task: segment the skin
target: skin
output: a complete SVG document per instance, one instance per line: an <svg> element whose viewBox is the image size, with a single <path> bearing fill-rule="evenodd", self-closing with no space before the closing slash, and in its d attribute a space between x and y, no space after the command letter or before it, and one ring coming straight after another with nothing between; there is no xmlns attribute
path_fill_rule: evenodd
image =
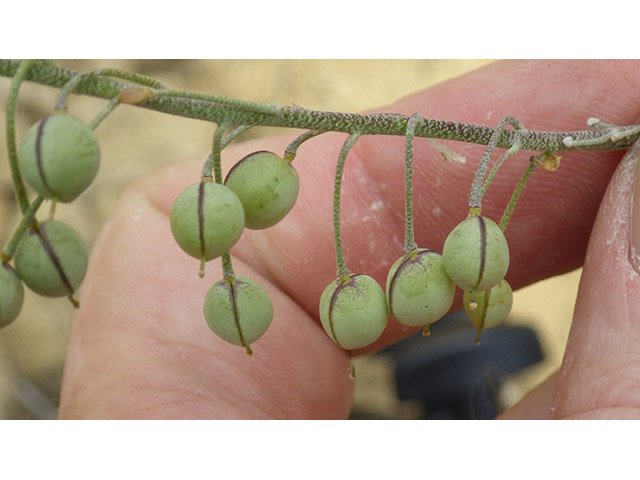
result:
<svg viewBox="0 0 640 480"><path fill-rule="evenodd" d="M253 345L253 357L219 339L208 330L202 315L202 302L209 286L221 277L219 260L208 263L205 281L197 277L198 262L184 254L171 238L168 216L174 198L198 177L205 155L195 161L176 164L131 186L122 196L94 246L89 270L80 294L81 307L75 319L64 376L60 413L61 418L347 418L354 386L349 377L349 354L339 349L325 334L318 321L318 301L323 290L335 277L331 205L335 163L345 134L326 134L303 145L295 162L301 181L298 203L282 223L261 232L246 231L232 252L236 274L256 279L269 293L274 303L274 321L265 335ZM507 279L514 289L586 264L565 357L561 370L505 414L503 418L640 418L640 322L640 278L629 265L629 209L634 171L633 161L625 162L611 181L624 152L579 152L563 154L562 167L553 173L535 170L506 232L512 255ZM384 110L409 114L417 110L431 117L495 125L503 115L513 115L531 129L559 130L582 129L591 115L613 124L640 123L640 62L575 61L512 61L494 64L398 101ZM364 136L350 153L343 184L342 223L346 258L352 271L366 273L384 285L388 269L402 252L403 212L403 138ZM416 139L414 161L416 240L421 247L441 250L447 234L466 216L469 187L484 146L451 145L468 158L468 165L446 164L424 140ZM483 214L497 220L531 153L524 151L504 166L483 200ZM224 153L226 168L249 152L262 149L281 153L298 132L230 147ZM371 352L415 332L392 321L376 344L356 353ZM462 308L458 294L453 309Z"/></svg>

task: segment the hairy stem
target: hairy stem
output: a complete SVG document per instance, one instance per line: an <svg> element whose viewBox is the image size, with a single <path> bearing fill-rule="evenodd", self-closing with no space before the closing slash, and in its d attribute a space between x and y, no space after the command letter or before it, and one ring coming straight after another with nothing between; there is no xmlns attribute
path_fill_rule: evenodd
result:
<svg viewBox="0 0 640 480"><path fill-rule="evenodd" d="M2 263L8 263L14 256L16 249L28 227L35 222L35 215L44 199L41 195L37 195L24 212L21 221L15 230L4 249L2 250L1 254Z"/></svg>
<svg viewBox="0 0 640 480"><path fill-rule="evenodd" d="M533 170L539 165L532 159L525 170L514 190L501 219L499 226L504 233L506 229L517 202Z"/></svg>
<svg viewBox="0 0 640 480"><path fill-rule="evenodd" d="M336 168L333 198L333 215L334 237L336 256L336 260L338 276L342 278L346 277L349 273L344 256L341 233L340 222L340 206L341 186L343 175L344 167L348 153L355 144L360 135L357 132L349 136L343 145L340 152Z"/></svg>
<svg viewBox="0 0 640 480"><path fill-rule="evenodd" d="M286 147L284 154L284 159L291 162L296 158L298 148L306 141L314 137L325 132L317 131L311 130L304 133L299 136L292 142Z"/></svg>
<svg viewBox="0 0 640 480"><path fill-rule="evenodd" d="M296 107L280 107L252 102L245 102L218 96L182 92L176 96L164 94L141 101L133 106L185 117L219 123L226 121L236 125L266 126L351 133L357 132L363 135L405 135L409 116L391 113L371 114L357 114L317 111ZM629 148L640 136L640 129L631 127L620 127L620 136L603 135L598 129L570 132L558 132L528 131L521 135L521 150L550 151L617 149ZM425 118L416 129L414 136L455 140L469 143L488 144L496 129L491 127ZM25 74L27 80L57 88L64 86L78 72L47 62L38 62ZM131 85L98 75L91 75L81 81L74 89L75 93L110 99L117 95L121 89ZM21 62L12 60L0 60L0 76L15 76ZM504 130L499 136L496 144L497 148L509 148L514 142L514 130ZM563 142L569 136L573 142ZM120 77L127 77L121 71Z"/></svg>
<svg viewBox="0 0 640 480"><path fill-rule="evenodd" d="M415 242L414 226L413 203L413 144L414 134L416 127L420 123L422 116L415 112L410 118L407 127L405 141L405 243L404 248L406 253L416 250L417 246Z"/></svg>
<svg viewBox="0 0 640 480"><path fill-rule="evenodd" d="M484 193L483 184L485 175L493 152L498 145L499 140L503 134L507 125L513 126L516 130L520 130L524 128L520 122L515 118L506 116L501 119L496 129L492 135L489 141L478 166L471 189L469 205L470 210L480 214L481 208L481 199ZM521 138L522 132L516 131L516 135L511 145L509 145L509 150L512 150L518 146Z"/></svg>
<svg viewBox="0 0 640 480"><path fill-rule="evenodd" d="M7 100L6 111L6 131L8 155L15 194L23 214L28 209L29 203L26 191L19 168L16 144L15 123L15 116L19 89L22 82L27 76L28 72L37 62L29 60L18 64L11 83Z"/></svg>
<svg viewBox="0 0 640 480"><path fill-rule="evenodd" d="M95 130L100 124L120 103L119 95L112 98L98 113L92 120L89 125L92 130Z"/></svg>

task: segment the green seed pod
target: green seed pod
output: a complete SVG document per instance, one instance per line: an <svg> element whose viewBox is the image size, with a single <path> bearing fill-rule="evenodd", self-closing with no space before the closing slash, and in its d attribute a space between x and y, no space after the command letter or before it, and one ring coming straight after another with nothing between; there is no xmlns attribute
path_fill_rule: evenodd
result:
<svg viewBox="0 0 640 480"><path fill-rule="evenodd" d="M24 297L24 289L22 283L13 268L5 263L0 268L0 328L7 326L17 318L22 308Z"/></svg>
<svg viewBox="0 0 640 480"><path fill-rule="evenodd" d="M298 194L299 186L299 179L296 171L290 163L273 153L266 151L259 151L248 155L239 161L229 172L224 183L237 194L241 201L245 212L245 226L250 229L263 229L274 225L284 218L294 205Z"/></svg>
<svg viewBox="0 0 640 480"><path fill-rule="evenodd" d="M19 162L22 174L26 182L36 191L46 198L50 198L66 203L71 202L87 189L97 175L100 162L99 146L93 131L89 126L75 117L65 114L56 114L44 118L30 128L26 133L22 141L19 153Z"/></svg>
<svg viewBox="0 0 640 480"><path fill-rule="evenodd" d="M478 344L482 330L497 326L505 320L511 310L513 301L513 295L512 290L507 281L503 279L495 286L488 291L476 292L475 296L471 293L465 292L463 296L463 305L466 313L470 321L478 330L478 335L475 342Z"/></svg>
<svg viewBox="0 0 640 480"><path fill-rule="evenodd" d="M208 261L227 253L240 237L244 227L244 214L241 202L233 191L223 185L210 182L201 182L190 186L181 193L174 202L170 214L171 231L178 245L188 254L198 259Z"/></svg>
<svg viewBox="0 0 640 480"><path fill-rule="evenodd" d="M509 249L503 233L498 225L489 218L478 216L470 216L458 225L448 236L443 247L443 262L445 270L457 285L467 292L488 290L503 279L507 271L509 263Z"/></svg>
<svg viewBox="0 0 640 480"><path fill-rule="evenodd" d="M455 293L455 285L446 272L442 264L442 256L437 252L426 249L417 249L400 257L392 266L388 274L386 286L387 299L391 315L401 324L409 326L425 326L438 320L448 312L452 305Z"/></svg>
<svg viewBox="0 0 640 480"><path fill-rule="evenodd" d="M248 355L252 353L249 345L262 336L268 328L272 320L273 314L273 307L269 296L265 290L255 281L245 277L237 277L229 280L221 279L209 289L204 302L204 315L209 328L220 337L229 343L246 347Z"/></svg>
<svg viewBox="0 0 640 480"><path fill-rule="evenodd" d="M40 223L38 229L27 233L23 238L16 251L15 260L17 274L32 291L44 296L51 297L72 296L83 280L87 270L88 262L88 254L86 246L78 233L68 225L59 221L49 220Z"/></svg>
<svg viewBox="0 0 640 480"><path fill-rule="evenodd" d="M361 274L349 274L346 279L338 278L325 288L320 300L320 315L323 328L332 340L343 349L350 350L364 347L371 344L380 337L388 322L388 309L385 294L381 287L372 277Z"/></svg>

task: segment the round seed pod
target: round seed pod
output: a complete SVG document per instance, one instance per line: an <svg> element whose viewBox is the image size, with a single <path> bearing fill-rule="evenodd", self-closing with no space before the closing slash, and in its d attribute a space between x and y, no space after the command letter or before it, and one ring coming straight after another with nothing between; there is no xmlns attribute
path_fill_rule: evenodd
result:
<svg viewBox="0 0 640 480"><path fill-rule="evenodd" d="M231 344L243 346L247 349L247 353L252 353L249 345L262 336L268 328L271 323L273 315L273 307L269 295L258 283L251 279L244 277L237 277L229 280L221 279L209 289L204 302L204 315L209 328L217 335Z"/></svg>
<svg viewBox="0 0 640 480"><path fill-rule="evenodd" d="M444 269L441 255L434 251L426 249L417 249L400 257L392 266L387 277L386 290L388 304L391 315L401 324L409 326L424 326L432 323L443 317L451 307L454 299L455 291L455 285Z"/></svg>
<svg viewBox="0 0 640 480"><path fill-rule="evenodd" d="M465 292L463 296L463 303L464 309L470 321L478 330L478 334L477 341L479 341L480 334L483 330L497 326L505 320L511 310L513 301L513 295L512 290L508 282L503 279L495 286L488 291L476 292L474 297L474 293Z"/></svg>
<svg viewBox="0 0 640 480"><path fill-rule="evenodd" d="M170 213L170 224L172 233L179 246L188 254L198 259L208 261L227 253L240 237L244 227L244 214L241 202L233 191L223 185L210 182L201 182L186 188L177 198L174 202Z"/></svg>
<svg viewBox="0 0 640 480"><path fill-rule="evenodd" d="M15 262L17 274L31 290L43 296L52 297L71 296L80 285L86 273L88 264L88 252L83 240L77 232L67 224L53 220L48 220L40 223L36 230L28 232L23 238L19 245L15 255Z"/></svg>
<svg viewBox="0 0 640 480"><path fill-rule="evenodd" d="M71 202L89 187L97 174L100 162L99 145L92 129L82 121L73 116L65 114L56 114L44 118L30 128L23 138L19 152L19 163L22 174L27 184L44 197L54 199L64 203Z"/></svg>
<svg viewBox="0 0 640 480"><path fill-rule="evenodd" d="M266 151L259 151L250 154L239 161L228 173L224 183L237 194L241 201L245 212L245 226L250 229L263 229L274 225L284 218L294 205L299 191L299 178L291 163L273 153Z"/></svg>
<svg viewBox="0 0 640 480"><path fill-rule="evenodd" d="M457 285L467 292L488 290L503 279L507 271L509 263L509 249L503 233L499 226L489 218L478 216L470 216L458 225L448 236L443 247L443 264L447 273Z"/></svg>
<svg viewBox="0 0 640 480"><path fill-rule="evenodd" d="M24 297L24 289L21 281L13 268L7 264L3 264L0 268L0 328L7 326L17 318L22 308Z"/></svg>
<svg viewBox="0 0 640 480"><path fill-rule="evenodd" d="M347 279L338 278L325 288L320 300L320 315L323 328L332 340L343 349L350 350L364 347L371 344L380 337L388 322L388 309L385 294L381 287L372 277L361 274L349 274Z"/></svg>

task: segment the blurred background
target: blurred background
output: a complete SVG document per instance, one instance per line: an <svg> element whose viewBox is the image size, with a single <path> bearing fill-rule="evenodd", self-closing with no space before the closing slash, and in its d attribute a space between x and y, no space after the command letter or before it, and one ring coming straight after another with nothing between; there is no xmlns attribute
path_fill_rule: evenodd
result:
<svg viewBox="0 0 640 480"><path fill-rule="evenodd" d="M496 412L513 404L560 365L573 311L580 270L530 286L515 293L513 309L502 336L505 345L523 345L519 350L530 354L519 363L490 356L501 347L487 343L470 358L466 347L473 347L473 331L467 343L468 330L454 317L447 324L450 335L440 335L442 345L423 352L424 340L418 347L412 339L397 348L354 360L357 372L355 400L351 418L392 419L444 418L490 418ZM104 67L120 68L151 76L174 88L284 105L293 103L314 109L353 112L385 105L413 92L488 64L490 60L87 60L62 61L61 65L81 71ZM157 113L121 105L98 129L103 165L93 186L71 205L58 205L56 217L73 225L90 246L121 192L134 180L169 163L210 148L211 124ZM57 406L66 348L74 311L67 299L44 299L27 291L22 315L10 326L0 331L0 419L51 419L57 417ZM416 385L415 374L434 375L451 365L449 356L457 366L471 361L473 368L464 368L471 376L458 392L458 401L470 405L465 414L442 407L435 416L423 396L406 385ZM21 88L17 118L18 139L34 122L51 112L57 93L54 89L26 83ZM4 245L20 219L12 188L4 138L0 150L0 242ZM70 110L79 117L90 120L103 104L101 100L72 96L69 103ZM471 385L481 385L490 396L489 403L495 408L487 413L472 398ZM248 131L244 139L275 134L277 129L259 128ZM3 112L10 79L0 77L0 106ZM4 113L0 118L0 131L5 132Z"/></svg>

